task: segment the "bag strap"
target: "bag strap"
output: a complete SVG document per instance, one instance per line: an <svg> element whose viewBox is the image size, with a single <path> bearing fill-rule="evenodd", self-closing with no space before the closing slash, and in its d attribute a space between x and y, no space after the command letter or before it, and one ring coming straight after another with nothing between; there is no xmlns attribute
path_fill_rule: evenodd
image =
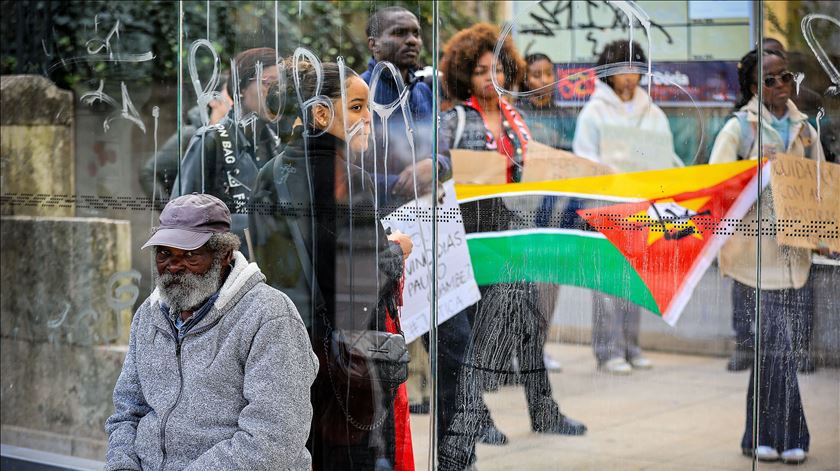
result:
<svg viewBox="0 0 840 471"><path fill-rule="evenodd" d="M457 123L452 148L458 148L464 131L466 120L466 113L463 105L455 105L455 110L457 118Z"/></svg>
<svg viewBox="0 0 840 471"><path fill-rule="evenodd" d="M740 137L737 152L738 160L748 159L755 143L756 127L756 123L748 121L748 112L744 111L737 111L732 114L738 119L740 127ZM804 157L810 159L811 157L813 139L810 127L807 121L804 121L797 136L803 146Z"/></svg>
<svg viewBox="0 0 840 471"><path fill-rule="evenodd" d="M801 125L800 131L797 137L803 145L803 153L805 158L810 159L811 157L813 141L813 137L811 131L810 125L807 121L803 121Z"/></svg>
<svg viewBox="0 0 840 471"><path fill-rule="evenodd" d="M756 125L748 120L748 111L737 111L732 114L738 119L740 127L740 135L739 144L737 150L737 160L744 160L748 159L755 143Z"/></svg>

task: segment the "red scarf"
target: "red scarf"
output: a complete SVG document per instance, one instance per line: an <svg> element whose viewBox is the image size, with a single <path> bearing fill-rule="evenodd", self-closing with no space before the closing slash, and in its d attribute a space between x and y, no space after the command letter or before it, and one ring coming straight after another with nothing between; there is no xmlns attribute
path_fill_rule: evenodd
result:
<svg viewBox="0 0 840 471"><path fill-rule="evenodd" d="M527 150L527 143L531 139L530 130L518 111L504 99L500 98L499 102L503 123L501 137L501 143L497 143L484 112L475 96L471 96L464 104L478 111L484 123L486 131L486 149L495 150L511 159L508 166L507 179L508 183L521 181L522 168Z"/></svg>

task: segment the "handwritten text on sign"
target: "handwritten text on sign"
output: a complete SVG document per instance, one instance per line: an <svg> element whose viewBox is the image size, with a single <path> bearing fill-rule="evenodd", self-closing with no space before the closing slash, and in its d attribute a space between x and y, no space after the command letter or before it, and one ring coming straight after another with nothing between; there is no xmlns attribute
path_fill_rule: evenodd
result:
<svg viewBox="0 0 840 471"><path fill-rule="evenodd" d="M815 249L826 247L836 252L840 252L840 202L840 165L827 162L819 162L785 154L777 154L771 163L771 185L777 221L777 237L780 244L791 246Z"/></svg>
<svg viewBox="0 0 840 471"><path fill-rule="evenodd" d="M406 204L387 217L383 222L386 227L401 231L410 236L415 247L406 262L405 282L401 323L406 339L409 343L430 330L432 300L431 296L432 264L435 256L432 251L432 224L430 219L416 216L432 214L430 195ZM438 325L479 300L480 294L474 276L467 245L463 223L459 218L438 218L437 259L437 293ZM458 211L453 180L444 184L445 196L442 204L438 205L438 213L451 214Z"/></svg>

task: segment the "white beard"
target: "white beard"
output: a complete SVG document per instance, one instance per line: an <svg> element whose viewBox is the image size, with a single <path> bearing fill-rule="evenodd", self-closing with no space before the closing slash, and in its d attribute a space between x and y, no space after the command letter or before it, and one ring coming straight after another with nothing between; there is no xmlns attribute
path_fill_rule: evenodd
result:
<svg viewBox="0 0 840 471"><path fill-rule="evenodd" d="M155 283L158 288L162 301L169 306L172 312L179 314L184 311L190 311L197 308L219 289L221 277L221 260L215 258L210 268L204 275L197 275L185 270L177 275L167 272L161 275L155 271L154 276Z"/></svg>

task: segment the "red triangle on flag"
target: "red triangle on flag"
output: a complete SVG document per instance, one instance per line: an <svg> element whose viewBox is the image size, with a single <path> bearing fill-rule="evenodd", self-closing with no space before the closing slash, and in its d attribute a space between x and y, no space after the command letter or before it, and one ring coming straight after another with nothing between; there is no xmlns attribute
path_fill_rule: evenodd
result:
<svg viewBox="0 0 840 471"><path fill-rule="evenodd" d="M756 170L752 168L735 175L716 185L698 190L641 202L624 203L593 209L578 210L579 215L597 229L625 256L649 290L665 320L673 325L700 277L696 275L700 264L705 263L700 274L705 271L723 241L719 239L714 250L709 250L711 242L728 235L721 224L728 225L738 222L754 199L745 205L742 197L739 214L732 215L730 211L756 175ZM674 312L675 299L683 297L680 307ZM735 220L729 221L725 218L734 216ZM667 318L673 312L672 319Z"/></svg>

